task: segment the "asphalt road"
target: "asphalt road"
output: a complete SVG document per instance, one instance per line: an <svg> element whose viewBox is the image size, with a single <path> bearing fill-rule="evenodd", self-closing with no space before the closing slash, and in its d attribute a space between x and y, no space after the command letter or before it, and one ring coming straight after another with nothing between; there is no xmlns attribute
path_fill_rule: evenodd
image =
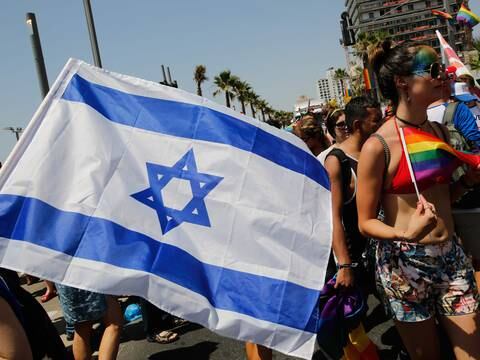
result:
<svg viewBox="0 0 480 360"><path fill-rule="evenodd" d="M142 321L138 321L125 325L118 356L119 360L149 359L154 360L178 360L182 359L207 360L236 360L245 359L244 344L239 341L219 336L208 330L195 324L188 324L177 329L180 335L180 339L174 343L166 344L149 343L145 340ZM382 310L378 302L372 296L369 300L369 312L365 326L371 339L375 342L381 351L380 355L382 360L397 359L397 349L391 347L398 342L395 333L392 321L383 321ZM71 348L71 342L67 341L65 335L65 325L58 299L55 298L43 305L61 335L62 339L67 347ZM44 291L43 283L37 283L31 286L24 287L39 299ZM273 359L278 360L297 359L275 352ZM320 350L316 350L313 360L327 359Z"/></svg>

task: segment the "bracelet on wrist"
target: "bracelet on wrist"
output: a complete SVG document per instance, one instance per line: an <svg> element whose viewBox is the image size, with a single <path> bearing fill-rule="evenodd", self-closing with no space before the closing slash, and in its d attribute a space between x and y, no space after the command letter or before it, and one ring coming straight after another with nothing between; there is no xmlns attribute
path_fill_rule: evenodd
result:
<svg viewBox="0 0 480 360"><path fill-rule="evenodd" d="M352 263L347 263L341 264L337 264L337 270L343 269L347 268L346 269L356 268L358 265L358 263L354 263L356 262Z"/></svg>
<svg viewBox="0 0 480 360"><path fill-rule="evenodd" d="M470 190L474 188L474 185L472 185L468 184L465 180L465 175L464 175L460 177L459 181L462 187L467 190Z"/></svg>

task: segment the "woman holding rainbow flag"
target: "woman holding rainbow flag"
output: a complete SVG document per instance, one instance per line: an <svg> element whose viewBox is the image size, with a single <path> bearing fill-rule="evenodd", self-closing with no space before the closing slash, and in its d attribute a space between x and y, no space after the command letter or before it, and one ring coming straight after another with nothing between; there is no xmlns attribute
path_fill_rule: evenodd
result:
<svg viewBox="0 0 480 360"><path fill-rule="evenodd" d="M380 240L377 250L377 274L385 291L387 306L392 314L400 334L412 359L442 359L436 325L436 319L442 325L452 345L457 359L480 358L480 334L479 297L471 263L459 244L454 231L451 203L480 181L480 157L457 152L448 145L448 131L440 125L428 122L426 108L441 96L442 88L449 85L436 53L431 47L406 42L392 49L390 41L386 41L371 54L371 61L383 96L392 101L395 116L384 124L363 146L358 165L358 181L357 202L361 234ZM451 183L451 174L463 161L471 165L471 170L457 182ZM381 205L385 214L384 223L377 219L378 210Z"/></svg>

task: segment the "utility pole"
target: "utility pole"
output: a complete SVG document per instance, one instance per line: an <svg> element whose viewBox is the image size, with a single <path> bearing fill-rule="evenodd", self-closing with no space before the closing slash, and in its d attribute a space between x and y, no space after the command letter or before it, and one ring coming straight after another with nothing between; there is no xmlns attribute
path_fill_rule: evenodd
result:
<svg viewBox="0 0 480 360"><path fill-rule="evenodd" d="M37 24L35 14L30 12L26 14L26 22L31 32L30 35L31 43L39 82L42 98L46 96L49 90L49 85L45 65Z"/></svg>
<svg viewBox="0 0 480 360"><path fill-rule="evenodd" d="M473 41L472 28L469 27L464 25L465 37L465 50L468 51L472 51L473 49ZM468 9L469 7L469 0L464 0L463 3Z"/></svg>
<svg viewBox="0 0 480 360"><path fill-rule="evenodd" d="M456 51L455 36L454 30L453 30L452 26L448 20L445 20L445 21L447 28L448 41L453 50ZM444 10L445 12L449 13L450 8L449 4L449 0L443 0L443 4Z"/></svg>
<svg viewBox="0 0 480 360"><path fill-rule="evenodd" d="M15 134L16 140L19 141L20 135L23 131L23 128L19 127L15 128L11 127L8 127L1 129L4 130L10 131Z"/></svg>
<svg viewBox="0 0 480 360"><path fill-rule="evenodd" d="M97 39L95 28L90 0L84 0L83 2L89 34L92 51L95 66L102 68L102 66L99 49Z"/></svg>
<svg viewBox="0 0 480 360"><path fill-rule="evenodd" d="M176 80L172 80L171 71L170 73L170 69L167 65L167 74L165 71L165 67L162 63L161 67L163 76L163 81L160 81L159 83L166 86L178 88L178 84ZM168 74L168 78L167 76Z"/></svg>

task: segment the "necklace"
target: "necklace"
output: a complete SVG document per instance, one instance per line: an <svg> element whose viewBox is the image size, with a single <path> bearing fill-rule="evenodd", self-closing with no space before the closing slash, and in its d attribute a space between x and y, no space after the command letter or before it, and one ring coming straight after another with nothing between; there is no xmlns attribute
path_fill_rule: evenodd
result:
<svg viewBox="0 0 480 360"><path fill-rule="evenodd" d="M413 127L418 128L422 127L428 120L428 118L427 116L423 122L419 124L415 124L405 120L399 117L397 116L399 115L395 115L396 119L408 125Z"/></svg>

